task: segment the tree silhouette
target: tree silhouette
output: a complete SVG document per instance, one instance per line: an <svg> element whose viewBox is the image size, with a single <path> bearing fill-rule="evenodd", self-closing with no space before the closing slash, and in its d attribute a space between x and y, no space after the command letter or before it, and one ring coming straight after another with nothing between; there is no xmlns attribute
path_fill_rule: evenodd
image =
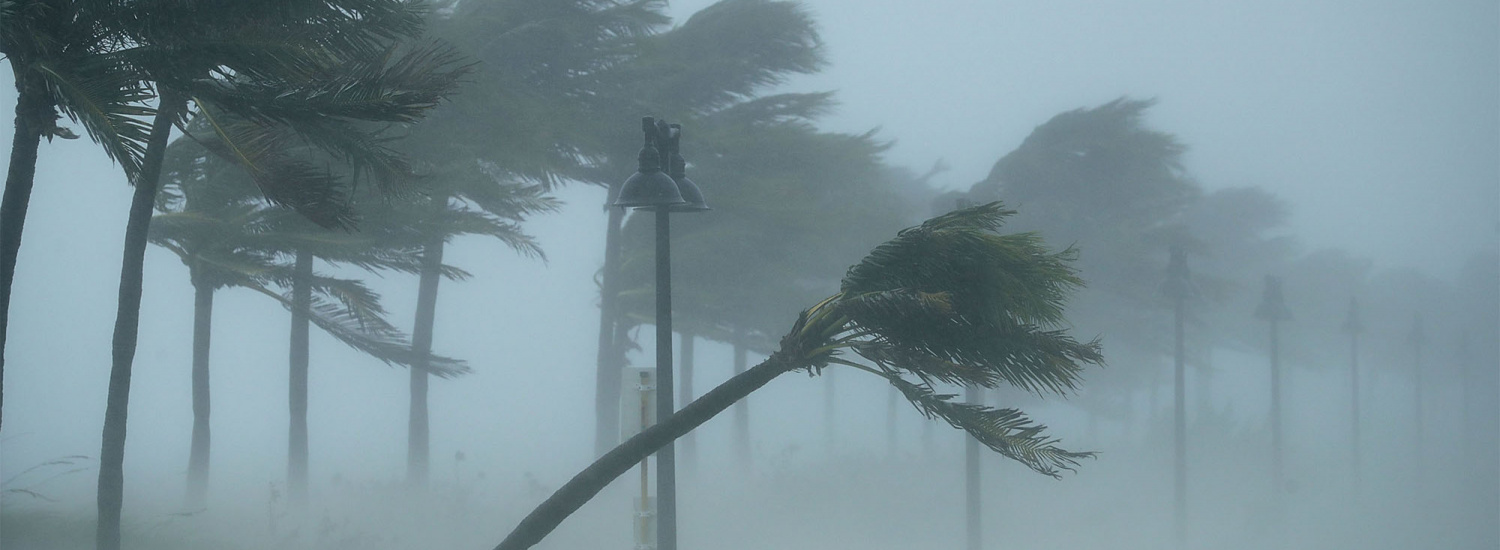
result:
<svg viewBox="0 0 1500 550"><path fill-rule="evenodd" d="M525 518L496 549L517 550L531 547L608 484L651 453L692 430L781 374L799 369L816 375L835 364L871 373L894 385L923 415L966 431L990 449L1046 475L1057 476L1092 454L1067 451L1018 410L963 403L933 389L938 382L992 388L1006 383L1040 394L1076 390L1083 365L1103 362L1097 342L1078 343L1062 328L1064 300L1082 281L1072 272L1073 250L1049 254L1036 234L995 234L1010 212L996 202L942 215L898 234L848 270L839 292L804 311L771 356L610 451L561 487Z"/></svg>

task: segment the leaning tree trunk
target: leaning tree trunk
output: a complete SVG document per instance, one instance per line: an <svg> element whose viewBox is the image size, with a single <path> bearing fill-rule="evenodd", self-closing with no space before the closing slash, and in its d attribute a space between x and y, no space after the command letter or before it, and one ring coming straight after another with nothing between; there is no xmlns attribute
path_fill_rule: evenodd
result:
<svg viewBox="0 0 1500 550"><path fill-rule="evenodd" d="M604 455L571 479L521 521L513 531L494 550L524 550L538 543L564 520L614 480L655 452L704 423L779 375L798 367L776 353L770 358L745 372L731 378L693 402L629 439Z"/></svg>
<svg viewBox="0 0 1500 550"><path fill-rule="evenodd" d="M749 428L748 400L739 400L734 406L733 420L734 428L735 452L743 466L749 466L751 462L751 450ZM733 345L733 376L737 377L746 372L747 364L747 350L745 345L738 335Z"/></svg>
<svg viewBox="0 0 1500 550"><path fill-rule="evenodd" d="M161 168L173 121L185 106L185 100L170 90L162 89L157 115L153 123L141 171L137 176L126 228L117 317L113 334L112 365L108 387L100 460L97 496L98 515L96 541L98 550L119 550L121 518L123 503L123 466L131 372L138 339L139 319L143 282L144 255L148 244L148 230L159 182Z"/></svg>
<svg viewBox="0 0 1500 550"><path fill-rule="evenodd" d="M298 505L306 504L308 495L308 475L309 465L307 412L308 406L309 333L311 297L311 283L314 256L310 251L298 250L295 258L292 294L292 304L289 359L289 427L288 452L288 494L291 502Z"/></svg>
<svg viewBox="0 0 1500 550"><path fill-rule="evenodd" d="M429 462L428 369L433 337L436 302L441 273L444 244L442 237L436 237L424 247L419 283L417 308L412 339L415 362L410 367L410 392L408 458L408 483L413 487L421 488L426 486L429 474Z"/></svg>
<svg viewBox="0 0 1500 550"><path fill-rule="evenodd" d="M206 500L209 471L210 443L210 396L209 359L214 287L203 280L196 273L192 276L195 293L191 381L193 421L188 469L186 502L189 509L201 508Z"/></svg>
<svg viewBox="0 0 1500 550"><path fill-rule="evenodd" d="M620 339L616 337L618 318L618 293L617 289L620 249L620 235L625 209L610 206L616 200L622 183L611 184L607 194L608 219L606 232L604 264L601 273L600 323L596 363L596 455L601 455L618 442L620 427L620 396L624 364L617 359Z"/></svg>
<svg viewBox="0 0 1500 550"><path fill-rule="evenodd" d="M43 124L55 116L45 90L35 78L27 78L21 70L15 70L15 80L18 96L15 111L15 130L3 199L0 203L0 411L3 411L3 377L4 355L11 291L24 222L34 181L36 164ZM19 62L12 59L12 66Z"/></svg>

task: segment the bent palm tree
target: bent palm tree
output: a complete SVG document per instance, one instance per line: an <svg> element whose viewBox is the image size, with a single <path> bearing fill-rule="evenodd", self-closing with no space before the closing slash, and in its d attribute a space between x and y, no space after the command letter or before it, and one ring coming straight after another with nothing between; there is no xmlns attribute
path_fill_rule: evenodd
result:
<svg viewBox="0 0 1500 550"><path fill-rule="evenodd" d="M531 547L617 477L651 453L702 424L781 374L801 369L815 375L831 365L847 366L885 378L925 416L964 430L985 446L1042 474L1056 477L1093 453L1067 451L1020 411L959 402L934 390L933 383L949 383L972 387L995 387L1004 382L1038 394L1066 392L1076 388L1083 365L1104 363L1098 342L1078 343L1064 329L1063 303L1071 292L1083 284L1070 266L1076 252L1049 253L1035 233L1001 235L994 232L1011 213L998 202L952 212L900 232L896 238L881 245L846 273L840 292L804 311L767 360L722 384L687 406L618 446L578 474L528 515L495 550L519 550ZM865 363L853 361L847 351L865 359Z"/></svg>

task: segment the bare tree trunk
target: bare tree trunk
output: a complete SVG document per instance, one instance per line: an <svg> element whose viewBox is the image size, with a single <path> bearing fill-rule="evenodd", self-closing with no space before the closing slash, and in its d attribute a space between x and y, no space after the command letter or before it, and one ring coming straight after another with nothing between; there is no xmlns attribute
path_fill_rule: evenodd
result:
<svg viewBox="0 0 1500 550"><path fill-rule="evenodd" d="M776 353L757 366L731 378L674 414L658 419L658 423L637 434L604 455L571 479L523 519L494 550L524 550L538 543L564 520L614 480L655 452L704 423L778 376L794 368Z"/></svg>
<svg viewBox="0 0 1500 550"><path fill-rule="evenodd" d="M408 484L415 488L424 488L427 484L430 469L429 462L430 443L428 395L429 374L428 369L433 338L436 302L441 274L444 240L439 236L424 246L419 283L417 307L412 339L412 344L416 363L410 366L410 391L408 449Z"/></svg>
<svg viewBox="0 0 1500 550"><path fill-rule="evenodd" d="M606 231L604 264L601 271L600 320L596 364L596 430L595 455L601 455L618 442L620 427L620 397L624 364L616 358L622 342L616 337L618 321L618 267L621 243L619 237L625 209L609 206L617 199L621 183L610 185L607 195L608 218Z"/></svg>
<svg viewBox="0 0 1500 550"><path fill-rule="evenodd" d="M311 281L314 257L311 252L299 250L296 254L294 269L289 359L289 411L290 415L288 449L288 493L290 502L297 505L305 505L308 497L309 445L307 420L308 402L309 335L311 296Z"/></svg>
<svg viewBox="0 0 1500 550"><path fill-rule="evenodd" d="M186 504L189 509L200 509L205 503L208 484L211 434L210 429L210 353L213 299L215 290L212 284L193 276L195 296L191 378L193 422L187 480Z"/></svg>
<svg viewBox="0 0 1500 550"><path fill-rule="evenodd" d="M35 169L42 130L41 125L51 120L55 113L40 82L26 76L24 72L16 67L18 60L11 59L15 75L15 84L18 94L15 110L15 128L3 200L0 204L0 411L3 411L3 378L4 354L11 292L24 223L35 178Z"/></svg>
<svg viewBox="0 0 1500 550"><path fill-rule="evenodd" d="M141 172L136 180L125 233L118 308L113 337L111 370L108 388L103 432L97 495L98 515L96 542L98 550L119 550L123 493L123 469L130 384L134 354L137 348L145 253L148 243L148 231L157 191L162 163L174 119L185 106L185 100L170 90L162 88L158 112L153 124Z"/></svg>

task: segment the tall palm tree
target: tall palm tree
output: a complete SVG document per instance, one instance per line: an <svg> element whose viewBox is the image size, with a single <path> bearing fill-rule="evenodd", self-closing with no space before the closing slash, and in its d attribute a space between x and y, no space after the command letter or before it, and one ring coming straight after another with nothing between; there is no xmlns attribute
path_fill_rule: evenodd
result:
<svg viewBox="0 0 1500 550"><path fill-rule="evenodd" d="M1256 317L1267 322L1269 326L1270 389L1270 424L1272 440L1272 470L1273 492L1279 499L1285 490L1282 409L1282 395L1279 335L1279 323L1291 319L1291 315L1285 303L1282 287L1282 279L1267 274L1262 299L1255 312Z"/></svg>
<svg viewBox="0 0 1500 550"><path fill-rule="evenodd" d="M1005 382L1035 393L1063 393L1076 388L1083 365L1103 363L1098 342L1078 343L1064 329L1063 302L1081 283L1070 266L1076 252L1048 253L1037 234L995 234L1010 212L996 202L949 213L903 231L847 271L840 292L803 311L770 358L713 389L694 402L616 447L570 480L533 511L496 548L500 550L528 549L617 477L656 450L677 439L782 374L800 369L814 375L836 364L869 373L887 380L924 415L966 431L987 447L1038 472L1056 477L1092 453L1067 451L1020 411L957 402L933 389L936 382L993 388Z"/></svg>
<svg viewBox="0 0 1500 550"><path fill-rule="evenodd" d="M1420 313L1414 315L1412 327L1407 336L1407 342L1412 348L1412 374L1413 422L1418 460L1420 464L1422 443L1424 437L1423 382L1423 368L1422 353L1426 338L1422 317Z"/></svg>
<svg viewBox="0 0 1500 550"><path fill-rule="evenodd" d="M506 175L488 162L471 160L467 162L458 162L426 174L428 193L408 200L387 202L385 208L370 213L370 217L391 230L407 233L416 240L419 255L417 304L412 343L416 362L411 369L408 434L408 483L415 487L425 487L429 470L428 376L434 372L425 361L432 347L439 283L446 274L442 259L447 242L458 236L476 235L494 238L525 257L546 258L538 243L521 229L521 224L531 215L555 211L561 203L546 193L544 186L505 181Z"/></svg>
<svg viewBox="0 0 1500 550"><path fill-rule="evenodd" d="M1174 514L1177 547L1181 548L1185 542L1187 505L1186 492L1186 433L1185 373L1186 368L1185 325L1187 313L1187 302L1193 293L1185 249L1179 245L1170 248L1170 258L1167 270L1167 279L1163 286L1164 293L1172 299L1174 311Z"/></svg>
<svg viewBox="0 0 1500 550"><path fill-rule="evenodd" d="M210 122L227 152L247 165L270 199L292 206L328 225L348 224L327 178L301 164L257 164L256 151L275 150L276 129L286 130L374 175L401 173L400 159L356 126L357 121L411 123L450 92L464 72L451 50L437 45L413 48L401 54L394 45L399 38L414 36L421 28L421 11L406 2L391 0L298 1L280 4L273 9L233 2L181 3L167 0L103 4L110 8L105 19L127 47L109 60L135 69L140 78L155 87L157 103L127 221L99 477L97 542L99 550L118 550L123 499L123 460L131 371L138 333L144 252L163 159L173 125L181 125L189 114L189 101L212 122L216 110L237 115L249 122L260 142L226 131L226 125ZM305 319L311 304L308 293L294 291L294 316ZM297 266L294 282L307 280L311 259ZM400 177L376 178L388 186L399 185ZM293 349L294 371L298 355Z"/></svg>
<svg viewBox="0 0 1500 550"><path fill-rule="evenodd" d="M134 69L106 57L119 48L100 3L77 0L16 0L0 3L0 56L7 59L13 71L17 95L14 136L0 211L0 410L3 410L3 375L5 339L12 283L29 200L35 177L35 167L41 138L77 139L75 132L57 123L62 114L81 124L94 141L133 179L139 173L150 128L146 120L155 112L144 103L152 94Z"/></svg>

